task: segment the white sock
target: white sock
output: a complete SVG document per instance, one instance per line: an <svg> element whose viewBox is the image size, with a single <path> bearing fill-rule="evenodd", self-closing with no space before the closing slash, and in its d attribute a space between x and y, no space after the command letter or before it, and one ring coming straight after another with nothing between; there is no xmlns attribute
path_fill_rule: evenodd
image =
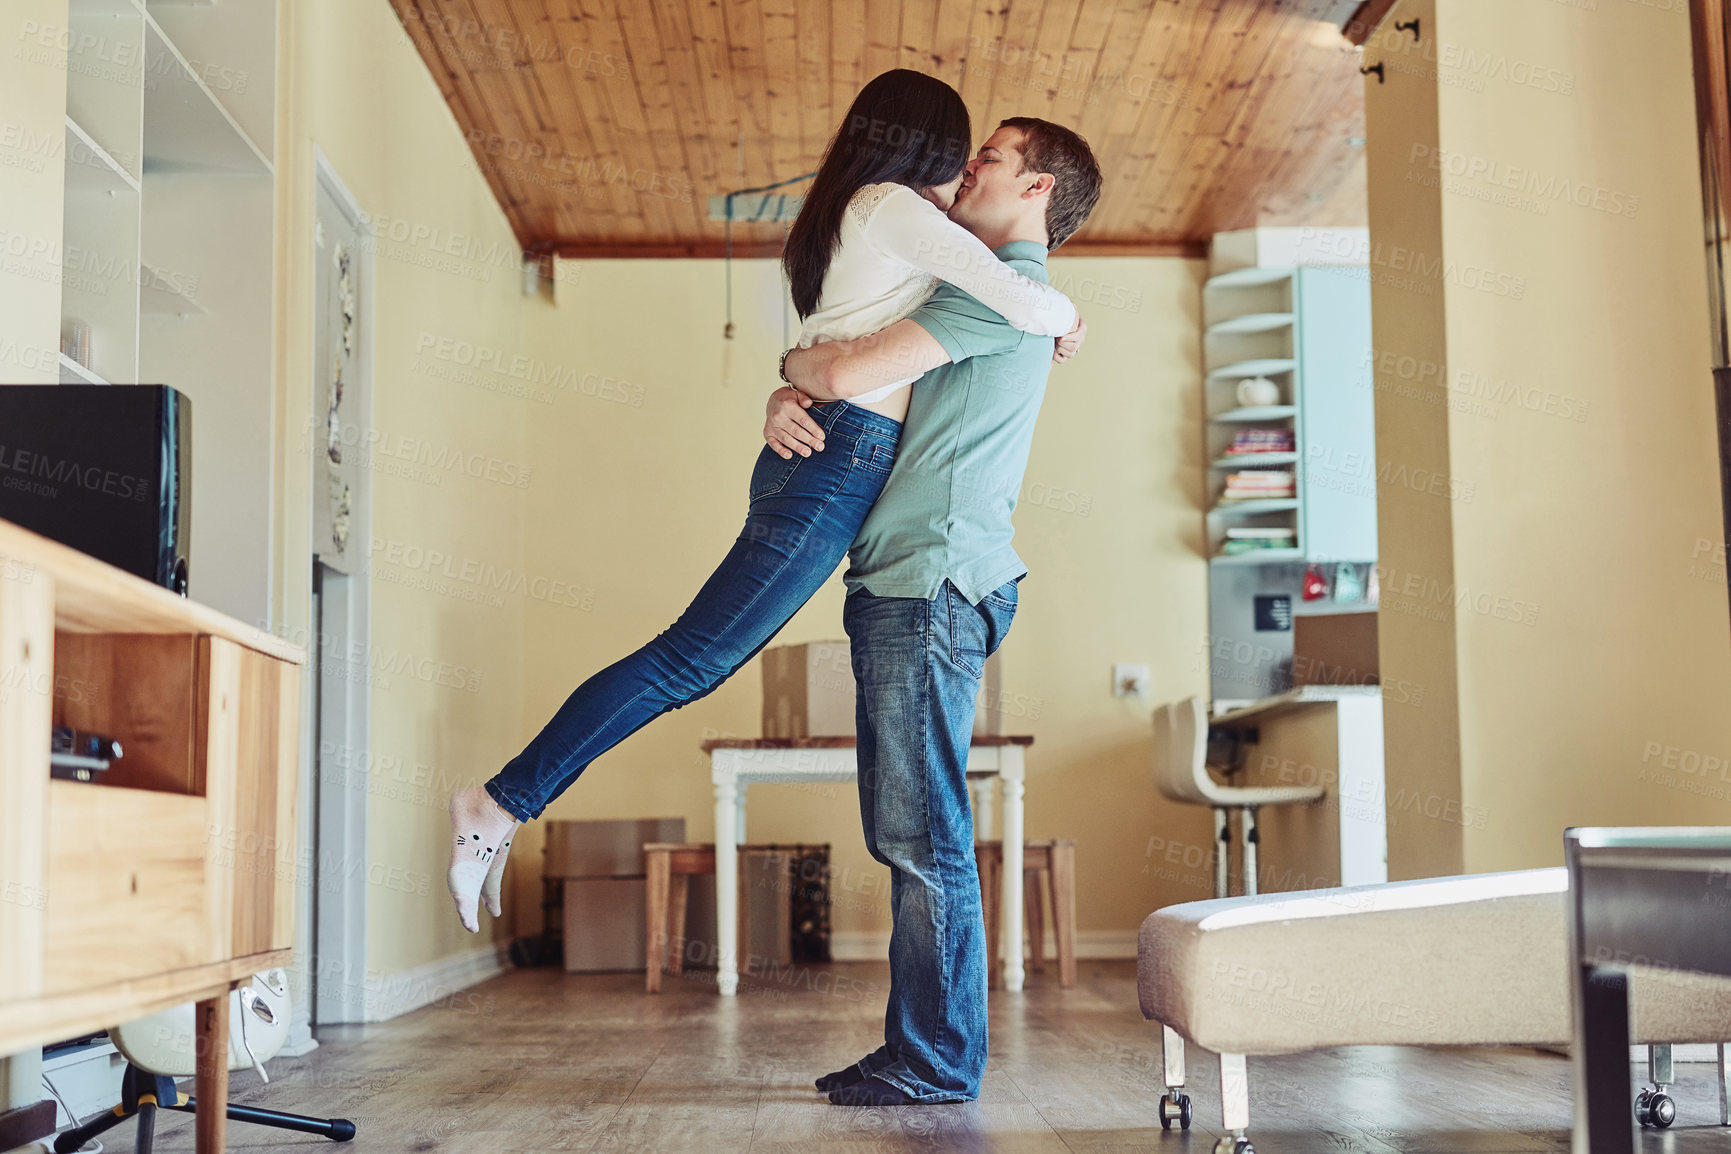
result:
<svg viewBox="0 0 1731 1154"><path fill-rule="evenodd" d="M500 896L502 885L502 878L517 823L513 823L513 833L507 834L494 857L487 871L481 890L482 901L491 916L497 918L503 916Z"/></svg>
<svg viewBox="0 0 1731 1154"><path fill-rule="evenodd" d="M464 927L472 933L479 932L477 902L494 858L508 842L519 823L499 807L481 786L457 790L451 797L452 844L447 883ZM496 895L488 910L497 916Z"/></svg>

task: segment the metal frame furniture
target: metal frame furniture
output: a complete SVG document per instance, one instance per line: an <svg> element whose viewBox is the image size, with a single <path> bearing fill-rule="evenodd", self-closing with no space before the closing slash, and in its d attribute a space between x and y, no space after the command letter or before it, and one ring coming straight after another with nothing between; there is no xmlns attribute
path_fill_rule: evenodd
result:
<svg viewBox="0 0 1731 1154"><path fill-rule="evenodd" d="M1223 898L1229 895L1229 811L1241 810L1243 893L1253 895L1257 892L1256 865L1258 839L1257 810L1261 806L1310 803L1324 796L1324 787L1225 787L1212 779L1207 761L1208 717L1202 698L1194 696L1155 708L1153 717L1155 783L1160 792L1172 800L1211 807L1214 814L1215 897Z"/></svg>
<svg viewBox="0 0 1731 1154"><path fill-rule="evenodd" d="M1637 1127L1668 1126L1676 1111L1666 1091L1671 1075L1670 1045L1655 1045L1649 1055L1649 1086L1635 1095L1634 1112L1630 1110L1629 1064L1631 981L1656 972L1678 977L1694 974L1731 976L1731 827L1611 828L1569 828L1563 837L1568 878L1575 1115L1573 1147L1575 1154L1634 1154ZM1717 1047L1721 1125L1731 1122L1731 1073L1723 1041Z"/></svg>

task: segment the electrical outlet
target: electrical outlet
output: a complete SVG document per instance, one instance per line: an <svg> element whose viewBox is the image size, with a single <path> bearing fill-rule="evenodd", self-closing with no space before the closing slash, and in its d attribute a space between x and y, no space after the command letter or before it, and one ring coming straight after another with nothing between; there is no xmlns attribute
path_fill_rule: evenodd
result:
<svg viewBox="0 0 1731 1154"><path fill-rule="evenodd" d="M1148 693L1150 678L1150 667L1146 664L1114 664L1113 669L1113 695L1120 697L1145 697Z"/></svg>

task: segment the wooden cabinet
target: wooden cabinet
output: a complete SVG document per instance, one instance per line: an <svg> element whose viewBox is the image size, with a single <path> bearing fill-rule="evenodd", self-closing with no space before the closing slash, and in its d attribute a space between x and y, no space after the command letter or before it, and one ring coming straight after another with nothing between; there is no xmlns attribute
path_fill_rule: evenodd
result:
<svg viewBox="0 0 1731 1154"><path fill-rule="evenodd" d="M301 649L22 528L0 520L0 1054L96 1030L190 1000L224 1007L231 983L290 960L298 853L294 843ZM96 784L48 780L50 729L60 722L118 737L126 756ZM226 1084L226 1034L211 1063L201 1063L198 1099L217 1106L213 1119L200 1109L200 1135L219 1118Z"/></svg>

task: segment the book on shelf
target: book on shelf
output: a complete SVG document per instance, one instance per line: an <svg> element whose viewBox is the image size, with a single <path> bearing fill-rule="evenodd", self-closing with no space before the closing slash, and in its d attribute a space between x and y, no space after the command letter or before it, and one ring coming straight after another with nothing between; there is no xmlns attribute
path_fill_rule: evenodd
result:
<svg viewBox="0 0 1731 1154"><path fill-rule="evenodd" d="M1235 472L1227 476L1222 500L1287 499L1296 495L1294 474L1290 471L1272 470L1258 470L1247 472Z"/></svg>
<svg viewBox="0 0 1731 1154"><path fill-rule="evenodd" d="M1295 452L1295 432L1290 429L1242 429L1236 433L1225 455L1234 456L1274 452Z"/></svg>
<svg viewBox="0 0 1731 1154"><path fill-rule="evenodd" d="M1278 549L1292 549L1295 545L1295 540L1291 538L1232 538L1223 542L1220 552L1221 556L1232 556Z"/></svg>

